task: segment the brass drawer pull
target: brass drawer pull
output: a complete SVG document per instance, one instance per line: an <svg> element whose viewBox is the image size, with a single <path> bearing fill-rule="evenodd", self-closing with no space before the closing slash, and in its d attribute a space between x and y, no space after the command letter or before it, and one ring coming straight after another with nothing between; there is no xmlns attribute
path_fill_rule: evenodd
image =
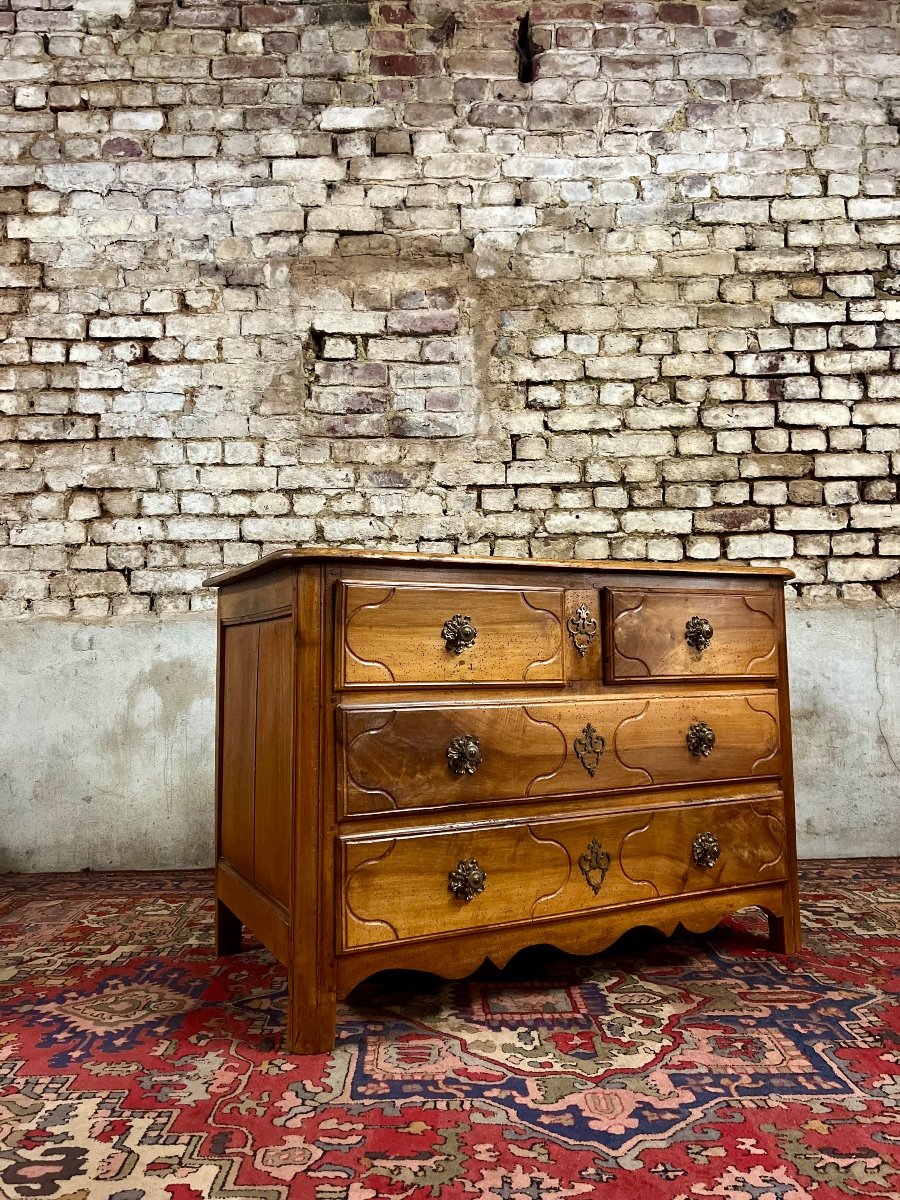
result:
<svg viewBox="0 0 900 1200"><path fill-rule="evenodd" d="M483 761L478 739L471 735L459 735L453 738L446 751L449 766L452 771L458 775L473 774Z"/></svg>
<svg viewBox="0 0 900 1200"><path fill-rule="evenodd" d="M459 654L473 646L477 636L477 630L470 617L459 614L456 614L445 622L441 631L448 650L455 654Z"/></svg>
<svg viewBox="0 0 900 1200"><path fill-rule="evenodd" d="M589 722L583 729L580 737L576 738L573 744L574 751L584 769L593 777L598 767L605 748L605 740Z"/></svg>
<svg viewBox="0 0 900 1200"><path fill-rule="evenodd" d="M698 867L708 868L714 866L720 855L720 846L716 837L712 833L706 832L697 836L692 845L692 860Z"/></svg>
<svg viewBox="0 0 900 1200"><path fill-rule="evenodd" d="M603 850L601 844L594 838L589 845L588 850L579 857L579 867L588 885L596 897L603 883L611 862L611 856L607 851Z"/></svg>
<svg viewBox="0 0 900 1200"><path fill-rule="evenodd" d="M470 901L485 890L486 874L475 858L461 860L449 874L449 888L457 898L466 901Z"/></svg>
<svg viewBox="0 0 900 1200"><path fill-rule="evenodd" d="M567 629L571 636L575 647L580 656L584 657L598 629L598 623L591 615L586 606L582 605L576 611L574 615L567 620Z"/></svg>
<svg viewBox="0 0 900 1200"><path fill-rule="evenodd" d="M700 757L708 757L716 742L716 737L712 729L703 722L696 722L690 725L686 738L687 745L691 754Z"/></svg>
<svg viewBox="0 0 900 1200"><path fill-rule="evenodd" d="M695 615L688 620L685 627L685 639L691 647L701 653L708 648L712 640L714 631L712 625L706 618Z"/></svg>

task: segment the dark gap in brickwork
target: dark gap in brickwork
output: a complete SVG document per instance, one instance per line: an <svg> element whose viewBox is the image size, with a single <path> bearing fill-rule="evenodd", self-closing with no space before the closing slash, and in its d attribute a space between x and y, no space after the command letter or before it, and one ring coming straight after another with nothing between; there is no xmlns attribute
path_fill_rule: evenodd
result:
<svg viewBox="0 0 900 1200"><path fill-rule="evenodd" d="M772 19L772 26L778 34L789 32L796 24L798 19L795 13L786 8L782 8L775 13Z"/></svg>
<svg viewBox="0 0 900 1200"><path fill-rule="evenodd" d="M530 15L527 11L518 24L516 45L518 60L518 78L520 83L532 83L535 77L534 46L531 38Z"/></svg>

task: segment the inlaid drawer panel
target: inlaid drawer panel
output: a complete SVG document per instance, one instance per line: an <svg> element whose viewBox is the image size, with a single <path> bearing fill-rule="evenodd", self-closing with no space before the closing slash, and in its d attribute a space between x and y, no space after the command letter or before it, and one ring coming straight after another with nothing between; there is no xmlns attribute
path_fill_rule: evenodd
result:
<svg viewBox="0 0 900 1200"><path fill-rule="evenodd" d="M551 795L585 794L677 784L773 776L780 772L777 692L768 691L658 696L637 694L631 697L561 702L430 705L342 707L337 712L340 812L347 815L430 808Z"/></svg>
<svg viewBox="0 0 900 1200"><path fill-rule="evenodd" d="M338 589L336 681L339 688L405 686L410 685L523 684L552 685L564 682L563 645L563 590L554 588L451 588L344 581Z"/></svg>
<svg viewBox="0 0 900 1200"><path fill-rule="evenodd" d="M754 801L721 802L565 819L341 839L344 903L342 945L351 948L573 914L685 894L764 883L785 878L785 830L781 796Z"/></svg>
<svg viewBox="0 0 900 1200"><path fill-rule="evenodd" d="M653 678L774 677L778 672L778 628L776 623L778 596L774 590L753 592L649 590L609 588L603 590L606 640L605 677L608 682Z"/></svg>

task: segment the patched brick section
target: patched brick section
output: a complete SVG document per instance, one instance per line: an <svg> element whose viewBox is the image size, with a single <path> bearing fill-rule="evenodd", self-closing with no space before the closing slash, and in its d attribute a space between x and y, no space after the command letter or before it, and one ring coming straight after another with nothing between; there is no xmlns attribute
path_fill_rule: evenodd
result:
<svg viewBox="0 0 900 1200"><path fill-rule="evenodd" d="M596 4L551 0L529 6L534 82L520 83L515 36L524 8L493 1L209 4L185 0L82 0L0 7L0 615L176 612L213 603L199 588L205 573L290 544L379 545L526 556L789 562L805 594L897 602L900 555L900 134L896 125L900 40L894 5L808 0L791 30L714 0Z"/></svg>
<svg viewBox="0 0 900 1200"><path fill-rule="evenodd" d="M460 311L460 297L454 287L376 284L357 289L353 308L317 312L312 316L310 337L305 354L308 388L303 409L310 435L332 438L457 438L477 433L477 395L471 380L472 347L467 314Z"/></svg>

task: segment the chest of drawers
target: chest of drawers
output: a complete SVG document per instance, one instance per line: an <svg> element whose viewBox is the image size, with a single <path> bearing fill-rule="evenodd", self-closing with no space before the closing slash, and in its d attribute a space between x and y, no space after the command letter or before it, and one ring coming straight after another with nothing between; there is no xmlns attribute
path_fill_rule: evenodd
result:
<svg viewBox="0 0 900 1200"><path fill-rule="evenodd" d="M570 952L596 952L633 926L707 930L729 913L755 904L767 912L772 949L790 954L800 948L783 591L787 571L719 566L657 566L593 562L562 563L319 550L283 551L207 581L218 589L217 808L217 949L236 953L244 924L286 965L289 979L288 1044L297 1053L319 1053L334 1045L335 1001L377 970L407 966L459 978L488 958L500 965L529 944L548 943Z"/></svg>

